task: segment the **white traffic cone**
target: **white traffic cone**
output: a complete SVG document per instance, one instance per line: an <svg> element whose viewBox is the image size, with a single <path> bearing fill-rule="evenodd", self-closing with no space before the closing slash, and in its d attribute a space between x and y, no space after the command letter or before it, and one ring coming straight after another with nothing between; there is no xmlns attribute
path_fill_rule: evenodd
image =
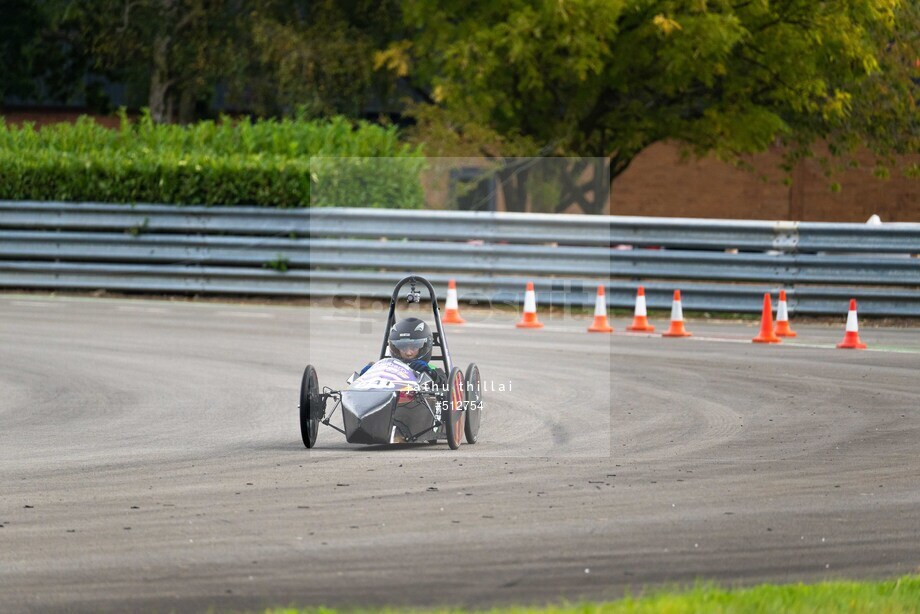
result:
<svg viewBox="0 0 920 614"><path fill-rule="evenodd" d="M645 294L643 286L639 286L637 292L634 314L634 319L632 325L628 326L626 330L633 332L654 332L654 326L649 323L647 315Z"/></svg>
<svg viewBox="0 0 920 614"><path fill-rule="evenodd" d="M861 341L858 332L858 319L855 299L851 299L846 324L845 335L843 341L835 347L841 349L866 349L867 345Z"/></svg>
<svg viewBox="0 0 920 614"><path fill-rule="evenodd" d="M449 281L445 309L445 313L442 319L442 323L449 324L462 324L466 322L460 315L455 280L451 279Z"/></svg>
<svg viewBox="0 0 920 614"><path fill-rule="evenodd" d="M593 324L588 328L588 332L593 332L610 333L614 329L609 325L607 317L607 309L605 297L604 285L599 285L597 291L594 318Z"/></svg>
<svg viewBox="0 0 920 614"><path fill-rule="evenodd" d="M682 307L680 290L675 290L673 296L670 327L668 331L662 334L663 337L688 337L693 335L689 332L685 328L682 312Z"/></svg>
<svg viewBox="0 0 920 614"><path fill-rule="evenodd" d="M516 325L519 328L542 328L544 325L537 319L535 294L533 282L528 282L525 293L524 310L522 318Z"/></svg>

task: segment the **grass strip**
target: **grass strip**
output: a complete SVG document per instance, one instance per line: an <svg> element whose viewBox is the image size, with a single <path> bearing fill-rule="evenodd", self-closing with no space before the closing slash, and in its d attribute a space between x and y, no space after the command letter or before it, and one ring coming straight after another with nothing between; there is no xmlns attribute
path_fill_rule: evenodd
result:
<svg viewBox="0 0 920 614"><path fill-rule="evenodd" d="M837 613L858 614L920 614L920 576L905 576L896 579L881 581L831 581L814 584L760 585L748 588L726 589L710 584L701 584L687 590L673 589L654 590L640 597L628 596L618 601L606 602L587 602L539 607L501 607L488 610L383 608L375 609L281 608L266 610L266 614L357 614L367 612L400 613L465 614L473 612L484 614L687 614L695 613L738 614L782 613L787 614Z"/></svg>

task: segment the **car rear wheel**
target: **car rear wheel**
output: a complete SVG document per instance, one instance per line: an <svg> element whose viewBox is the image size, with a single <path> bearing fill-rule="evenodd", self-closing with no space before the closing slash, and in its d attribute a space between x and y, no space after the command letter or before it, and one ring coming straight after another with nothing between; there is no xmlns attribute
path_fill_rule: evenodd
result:
<svg viewBox="0 0 920 614"><path fill-rule="evenodd" d="M478 437L480 426L482 407L482 396L480 372L478 366L474 363L470 363L466 370L465 379L465 436L467 443L474 444L478 441Z"/></svg>
<svg viewBox="0 0 920 614"><path fill-rule="evenodd" d="M321 400L316 369L311 365L307 365L304 372L301 385L299 410L300 416L300 426L303 443L307 449L314 447L316 441L319 423L324 413Z"/></svg>
<svg viewBox="0 0 920 614"><path fill-rule="evenodd" d="M464 436L465 412L463 408L465 398L464 393L464 379L462 371L456 367L451 370L445 397L447 404L441 413L441 419L444 424L449 447L454 450L459 449Z"/></svg>

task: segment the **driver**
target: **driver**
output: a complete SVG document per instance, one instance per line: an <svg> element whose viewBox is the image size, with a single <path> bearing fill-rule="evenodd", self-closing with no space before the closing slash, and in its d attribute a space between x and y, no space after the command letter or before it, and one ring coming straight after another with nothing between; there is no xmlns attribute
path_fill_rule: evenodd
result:
<svg viewBox="0 0 920 614"><path fill-rule="evenodd" d="M447 379L444 371L429 364L433 347L433 334L428 325L420 319L412 317L404 319L397 323L390 329L388 345L391 357L404 361L415 372L428 374L437 386L443 386ZM358 373L361 375L368 370L373 363L369 363Z"/></svg>

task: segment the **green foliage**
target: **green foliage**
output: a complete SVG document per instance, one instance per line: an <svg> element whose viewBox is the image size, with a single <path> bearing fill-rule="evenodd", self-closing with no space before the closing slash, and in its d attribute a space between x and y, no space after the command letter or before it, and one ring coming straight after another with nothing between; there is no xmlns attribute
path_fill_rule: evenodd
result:
<svg viewBox="0 0 920 614"><path fill-rule="evenodd" d="M383 158L361 157L332 157L318 156L312 158L310 169L312 181L311 191L314 206L357 206L379 208L421 208L424 203L424 190L418 178L425 167L426 161L421 157L401 157ZM417 178L408 182L407 178Z"/></svg>
<svg viewBox="0 0 920 614"><path fill-rule="evenodd" d="M485 614L691 614L699 613L716 614L811 614L818 612L829 614L872 614L882 612L889 614L915 614L920 612L920 579L916 576L905 576L894 580L871 582L832 581L815 584L763 585L747 588L728 590L705 584L700 584L688 590L664 590L650 591L643 597L629 597L611 602L591 602L541 607L507 606L479 611ZM378 608L373 611L387 614L414 613L463 614L469 610L451 608L425 609ZM324 608L301 609L289 607L265 610L266 614L337 614L339 610ZM363 610L352 610L354 614Z"/></svg>
<svg viewBox="0 0 920 614"><path fill-rule="evenodd" d="M290 261L288 257L278 254L276 258L263 264L263 268L268 268L280 273L284 273L288 271Z"/></svg>
<svg viewBox="0 0 920 614"><path fill-rule="evenodd" d="M57 102L65 102L75 94L80 94L88 105L94 105L101 91L99 80L85 78L90 61L86 47L68 24L62 23L62 0L3 0L0 4L0 102L6 95L14 95L24 99L41 98Z"/></svg>
<svg viewBox="0 0 920 614"><path fill-rule="evenodd" d="M30 80L32 70L30 54L38 40L40 30L44 24L43 17L38 7L28 0L7 0L0 5L0 80L0 101L6 94L29 95L33 93Z"/></svg>
<svg viewBox="0 0 920 614"><path fill-rule="evenodd" d="M300 0L264 0L250 3L243 30L236 40L238 47L234 54L238 69L229 73L229 100L261 114L289 114L298 109L309 116L325 116L337 114L359 117L373 104L378 105L392 97L393 83L374 70L373 51L386 45L401 25L400 0L323 0L307 2Z"/></svg>
<svg viewBox="0 0 920 614"><path fill-rule="evenodd" d="M696 155L711 153L741 165L745 155L782 143L788 152L787 167L827 146L832 156L846 156L865 144L875 153L879 176L893 165L895 155L920 153L920 115L917 111L920 70L920 3L915 0L743 0L508 0L504 2L425 0L8 0L0 11L0 93L48 96L60 101L79 91L93 108L105 107L100 78L124 85L129 106L148 106L156 123L187 123L209 116L216 106L267 116L313 118L342 114L352 117L392 111L397 88L429 103L410 109L417 122L410 135L434 155L512 157L543 155L607 157L612 179L626 170L639 151L660 140L677 140ZM192 147L183 160L218 178L243 164L263 168L271 156L294 157L260 150L264 158L215 162ZM900 171L909 178L919 174L914 165Z"/></svg>
<svg viewBox="0 0 920 614"><path fill-rule="evenodd" d="M134 237L138 237L144 232L146 231L149 226L149 218L145 217L143 221L126 229L127 234L129 234Z"/></svg>
<svg viewBox="0 0 920 614"><path fill-rule="evenodd" d="M723 613L762 613L781 612L793 614L818 612L837 613L857 613L888 612L894 614L917 613L920 600L920 579L914 576L906 576L899 579L880 582L859 582L835 581L816 584L762 585L746 589L728 590L702 585L685 592L663 592L645 597L625 599L602 608L603 612L640 614L658 612L671 612L677 614L696 612Z"/></svg>
<svg viewBox="0 0 920 614"><path fill-rule="evenodd" d="M123 85L128 106L147 106L158 123L187 123L213 116L213 106L269 116L292 116L300 109L312 117L343 115L358 118L374 103L382 113L395 87L373 68L373 51L386 45L401 26L400 0L315 0L8 0L14 6L0 11L0 49L0 68L24 84L40 79L46 86L52 83L40 70L21 60L29 50L39 50L49 58L62 55L60 64L81 62L74 75L81 81L89 66L92 78L101 77Z"/></svg>
<svg viewBox="0 0 920 614"><path fill-rule="evenodd" d="M114 81L126 84L130 104L136 107L146 103L156 121L189 123L196 118L198 108L209 103L215 85L232 65L236 50L235 41L245 26L245 14L240 3L233 0L54 0L46 0L48 13L58 29L70 33L68 43L87 50L93 71Z"/></svg>
<svg viewBox="0 0 920 614"><path fill-rule="evenodd" d="M155 124L148 114L132 124L123 117L120 130L107 130L86 117L74 124L55 124L36 131L30 124L19 129L6 127L0 119L0 199L117 202L154 202L186 204L300 207L311 205L311 156L340 156L344 164L328 169L322 164L312 170L312 182L324 187L328 181L340 186L333 202L325 198L313 205L419 207L423 204L418 174L424 162L419 149L399 143L396 128L383 128L360 122L356 127L342 117L317 123L297 120L246 122L204 122L187 127ZM379 165L386 172L374 174L372 160L378 157L394 162ZM351 185L343 178L341 168L350 169Z"/></svg>
<svg viewBox="0 0 920 614"><path fill-rule="evenodd" d="M437 111L427 111L426 122L463 134L479 126L515 142L548 146L558 155L608 156L611 178L623 172L640 151L659 140L678 140L700 155L711 152L729 160L762 150L782 140L796 157L818 142L828 142L841 156L861 142L880 152L918 152L917 69L920 4L907 0L789 0L784 2L711 0L601 0L473 2L454 0L405 0L404 15L413 37L394 44L377 58L381 67L405 72L429 89Z"/></svg>

